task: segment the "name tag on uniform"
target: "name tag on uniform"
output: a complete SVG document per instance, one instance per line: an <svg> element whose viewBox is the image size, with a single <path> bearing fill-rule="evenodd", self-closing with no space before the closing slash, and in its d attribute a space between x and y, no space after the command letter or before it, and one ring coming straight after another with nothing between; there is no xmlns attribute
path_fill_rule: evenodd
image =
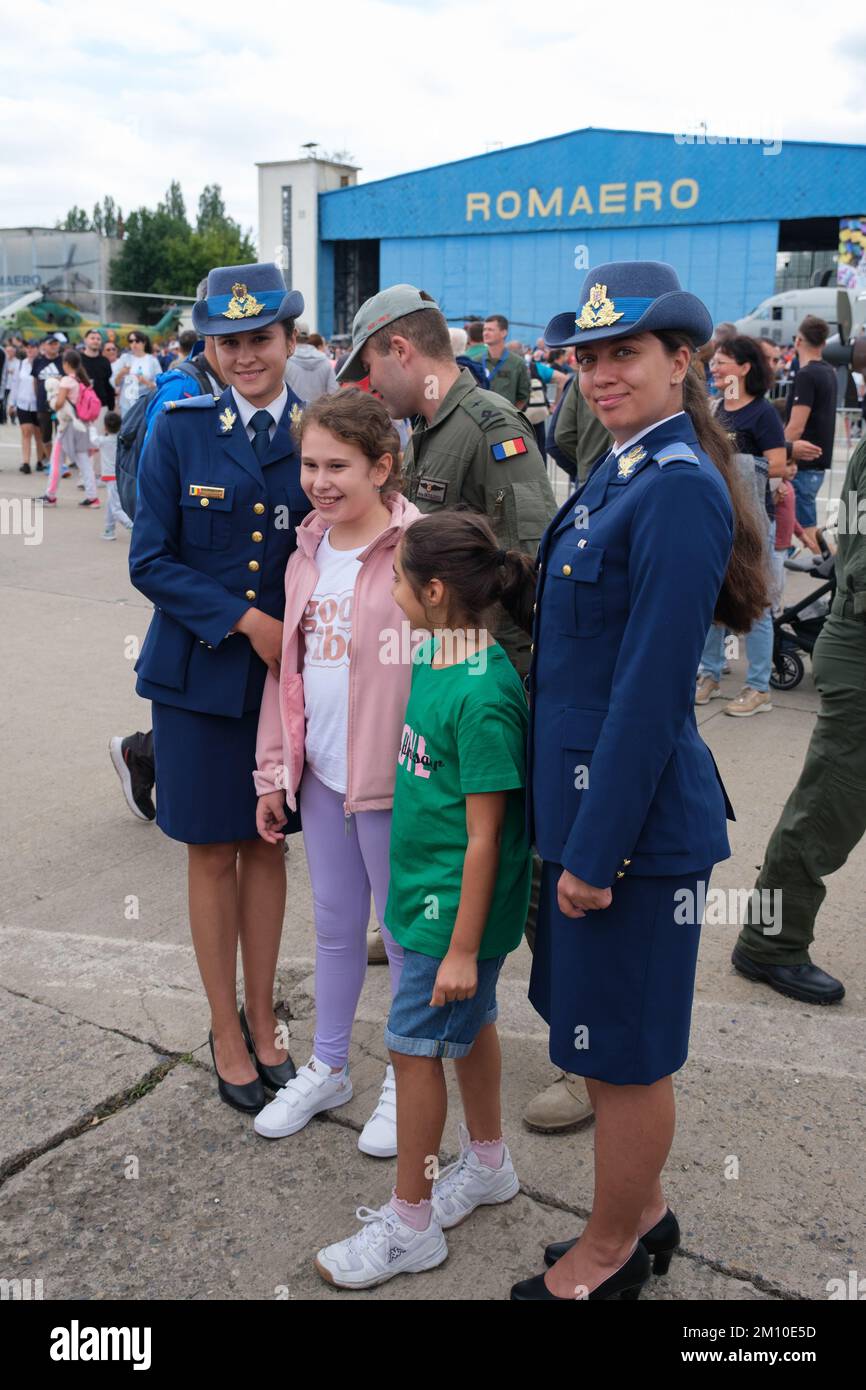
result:
<svg viewBox="0 0 866 1390"><path fill-rule="evenodd" d="M447 481L431 478L419 477L416 498L432 503L441 504L445 502L447 490Z"/></svg>
<svg viewBox="0 0 866 1390"><path fill-rule="evenodd" d="M203 497L223 500L225 497L225 488L205 485L197 485L189 484L189 495L193 497Z"/></svg>

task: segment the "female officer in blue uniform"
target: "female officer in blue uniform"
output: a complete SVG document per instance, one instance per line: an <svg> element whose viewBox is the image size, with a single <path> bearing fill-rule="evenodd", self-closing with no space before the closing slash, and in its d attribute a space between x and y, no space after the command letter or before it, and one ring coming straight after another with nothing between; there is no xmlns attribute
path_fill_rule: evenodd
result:
<svg viewBox="0 0 866 1390"><path fill-rule="evenodd" d="M212 1014L211 1046L222 1100L251 1113L265 1104L263 1084L276 1091L295 1074L287 1049L276 1047L273 985L284 912L286 884L282 846L268 845L257 836L253 778L258 713L267 669L279 670L286 563L295 546L295 529L310 507L299 481L299 459L289 428L302 404L284 384L284 369L294 345L294 320L303 310L302 295L288 289L276 264L216 268L208 277L206 299L194 304L193 321L198 334L214 337L221 376L229 384L223 394L167 403L141 463L130 562L131 582L155 604L155 610L137 666L137 693L153 702L154 749L158 789L157 822L167 835L188 845L189 907L193 943ZM239 1018L235 993L238 939L243 960L245 1005Z"/></svg>
<svg viewBox="0 0 866 1390"><path fill-rule="evenodd" d="M702 384L691 367L694 350L711 336L712 320L704 304L681 288L671 266L646 262L604 264L588 273L578 311L556 315L544 333L549 346L575 345L581 393L615 441L584 484L555 517L541 542L530 693L529 817L544 873L529 998L550 1025L550 1057L564 1071L585 1075L597 1122L595 1192L592 1214L580 1239L547 1248L548 1271L513 1287L514 1300L573 1298L578 1287L592 1297L637 1296L649 1273L649 1252L665 1269L679 1236L659 1181L674 1133L672 1074L685 1062L700 928L700 891L716 862L729 856L725 795L711 755L698 734L693 711L694 678L707 629L715 616L742 632L764 603L759 530L731 472L730 445L710 414Z"/></svg>

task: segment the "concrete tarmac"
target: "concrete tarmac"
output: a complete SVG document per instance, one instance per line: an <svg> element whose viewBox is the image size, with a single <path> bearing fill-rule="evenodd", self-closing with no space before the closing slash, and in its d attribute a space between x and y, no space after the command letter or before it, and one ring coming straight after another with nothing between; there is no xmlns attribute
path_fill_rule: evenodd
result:
<svg viewBox="0 0 866 1390"><path fill-rule="evenodd" d="M355 1230L355 1207L382 1205L391 1190L396 1164L360 1154L356 1137L376 1102L386 1059L382 1036L388 997L386 968L369 969L352 1044L353 1102L289 1139L269 1143L255 1135L249 1120L218 1102L207 1046L208 1015L186 924L185 849L128 812L106 750L110 736L150 727L150 709L134 695L133 658L147 628L151 607L129 586L125 531L111 544L100 540L104 513L81 508L74 478L63 482L58 505L41 517L41 537L24 535L43 477L19 475L16 431L0 428L3 809L0 841L4 1104L0 1140L0 1279L42 1279L45 1299L503 1299L513 1281L539 1271L544 1243L578 1233L592 1202L592 1127L552 1138L529 1132L520 1121L524 1106L556 1074L548 1059L545 1027L526 1000L530 958L525 944L507 961L500 994L505 1132L521 1182L520 1196L504 1207L482 1209L449 1236L449 1260L423 1277L402 1277L372 1292L346 1295L321 1282L312 1266L316 1249ZM676 1079L678 1127L664 1182L682 1226L682 1249L666 1278L652 1280L643 1297L666 1300L826 1300L829 1282L866 1269L866 1175L863 1167L866 845L830 881L813 958L848 986L844 1004L824 1009L799 1004L735 975L729 962L737 924L704 924L689 1060ZM799 689L774 696L774 711L744 721L725 717L719 699L697 712L739 816L731 828L732 858L716 869L713 888L750 889L769 834L801 767L819 703L808 671ZM310 893L300 839L288 853L289 893L276 990L297 1064L307 1059L312 1038L314 950ZM459 1109L454 1077L442 1161L456 1155ZM730 697L744 684L744 652L723 684Z"/></svg>

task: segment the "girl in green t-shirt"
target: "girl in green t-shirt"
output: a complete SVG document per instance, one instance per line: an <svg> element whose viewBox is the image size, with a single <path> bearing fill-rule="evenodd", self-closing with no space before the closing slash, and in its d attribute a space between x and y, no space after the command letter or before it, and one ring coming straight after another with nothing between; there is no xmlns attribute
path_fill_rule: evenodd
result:
<svg viewBox="0 0 866 1390"><path fill-rule="evenodd" d="M430 634L415 654L411 690L397 759L386 926L404 950L403 972L384 1033L396 1075L398 1164L396 1188L382 1209L360 1211L364 1225L353 1237L320 1250L315 1265L325 1279L344 1288L368 1288L401 1273L433 1268L448 1256L443 1230L463 1221L479 1205L510 1201L520 1188L501 1130L501 1059L496 1027L496 983L505 958L521 941L529 897L531 858L523 820L527 707L521 680L484 623L490 608L502 601L518 622L532 603L533 563L519 551L501 550L485 518L473 513L449 511L421 518L407 528L395 552L393 596L412 626ZM445 1057L454 1058L464 1107L460 1159L436 1178L436 1164L446 1117Z"/></svg>

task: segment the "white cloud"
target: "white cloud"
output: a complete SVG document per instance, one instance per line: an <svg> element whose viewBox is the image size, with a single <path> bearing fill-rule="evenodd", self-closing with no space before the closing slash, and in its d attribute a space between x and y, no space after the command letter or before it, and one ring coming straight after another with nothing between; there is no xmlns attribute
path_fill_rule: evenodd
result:
<svg viewBox="0 0 866 1390"><path fill-rule="evenodd" d="M4 225L52 224L74 203L89 207L108 192L125 208L156 202L174 176L180 180L191 211L204 183L220 182L230 211L245 227L257 225L255 162L296 157L304 140L353 152L366 180L482 153L495 142L512 146L586 125L673 131L693 129L701 119L715 132L861 141L864 25L838 17L826 36L810 0L788 0L784 8L734 0L712 17L692 0L654 6L634 0L607 7L530 7L525 0L448 0L422 5L374 0L331 0L317 7L262 0L247 11L234 0L217 0L192 10L171 0L91 0L81 6L30 0L4 16L0 69L0 174Z"/></svg>

